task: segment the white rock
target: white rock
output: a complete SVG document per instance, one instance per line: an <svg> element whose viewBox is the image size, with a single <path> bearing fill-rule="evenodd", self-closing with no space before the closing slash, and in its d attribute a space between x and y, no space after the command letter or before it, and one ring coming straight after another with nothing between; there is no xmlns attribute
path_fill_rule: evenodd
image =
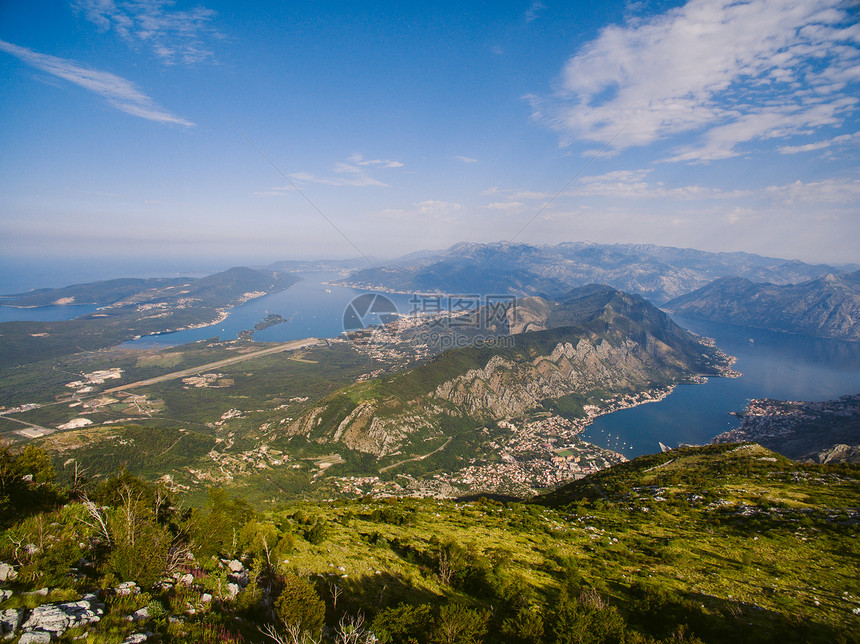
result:
<svg viewBox="0 0 860 644"><path fill-rule="evenodd" d="M189 586L194 583L194 576L189 573L180 577L179 583Z"/></svg>
<svg viewBox="0 0 860 644"><path fill-rule="evenodd" d="M23 624L24 612L22 609L8 609L6 610L0 611L0 635L5 635L14 633Z"/></svg>
<svg viewBox="0 0 860 644"><path fill-rule="evenodd" d="M201 602L206 603L208 603L212 601L212 595L208 593L203 593L200 598Z"/></svg>
<svg viewBox="0 0 860 644"><path fill-rule="evenodd" d="M140 593L140 589L135 582L131 581L127 581L129 582L124 582L119 585L116 590L116 594L122 596L132 595L136 595Z"/></svg>
<svg viewBox="0 0 860 644"><path fill-rule="evenodd" d="M227 583L227 591L230 598L231 599L235 598L238 594L240 590L239 586L234 583Z"/></svg>
<svg viewBox="0 0 860 644"><path fill-rule="evenodd" d="M235 573L228 576L229 580L237 584L242 588L244 588L249 584L250 578L247 572L242 572L237 574Z"/></svg>
<svg viewBox="0 0 860 644"><path fill-rule="evenodd" d="M10 564L6 563L0 563L0 582L9 581L14 581L17 577L17 571Z"/></svg>
<svg viewBox="0 0 860 644"><path fill-rule="evenodd" d="M240 573L244 571L244 566L240 561L236 560L231 560L227 564L232 573Z"/></svg>
<svg viewBox="0 0 860 644"><path fill-rule="evenodd" d="M147 641L148 637L146 634L140 633L130 634L126 639L123 640L122 644L142 644L143 642Z"/></svg>
<svg viewBox="0 0 860 644"><path fill-rule="evenodd" d="M43 631L34 631L30 632L25 632L18 641L18 644L50 644L51 640L51 634Z"/></svg>
<svg viewBox="0 0 860 644"><path fill-rule="evenodd" d="M68 629L96 623L100 620L103 610L101 606L96 606L88 599L83 599L76 602L70 602L59 604L43 604L33 609L23 626L24 632L43 632L59 637Z"/></svg>
<svg viewBox="0 0 860 644"><path fill-rule="evenodd" d="M148 607L143 607L133 613L127 617L128 621L136 622L143 620L148 619L149 616Z"/></svg>

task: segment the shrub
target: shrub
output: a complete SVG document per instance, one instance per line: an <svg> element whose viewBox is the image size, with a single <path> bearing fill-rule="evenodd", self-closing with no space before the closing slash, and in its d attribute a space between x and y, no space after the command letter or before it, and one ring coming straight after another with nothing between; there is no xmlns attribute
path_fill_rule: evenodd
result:
<svg viewBox="0 0 860 644"><path fill-rule="evenodd" d="M372 622L371 629L381 644L389 644L424 643L433 621L430 606L426 605L412 606L404 602L395 607L385 609L379 612Z"/></svg>
<svg viewBox="0 0 860 644"><path fill-rule="evenodd" d="M441 644L476 644L482 641L488 631L489 611L472 609L459 604L448 604L442 607L434 629L431 636L431 642Z"/></svg>
<svg viewBox="0 0 860 644"><path fill-rule="evenodd" d="M284 627L296 627L301 631L316 636L322 628L325 616L325 604L309 581L292 574L285 577L283 581L283 590L274 604L275 615Z"/></svg>

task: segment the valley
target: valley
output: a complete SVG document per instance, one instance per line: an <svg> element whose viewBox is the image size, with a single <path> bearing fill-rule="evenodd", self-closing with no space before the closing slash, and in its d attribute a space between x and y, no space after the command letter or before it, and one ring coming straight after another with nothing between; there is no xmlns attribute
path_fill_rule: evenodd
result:
<svg viewBox="0 0 860 644"><path fill-rule="evenodd" d="M62 615L59 636L121 642L145 641L256 641L293 592L302 592L333 639L356 635L381 641L445 642L443 632L486 633L485 641L554 642L574 628L603 629L605 642L717 642L743 635L745 641L851 641L860 603L851 563L857 521L856 396L820 403L752 400L742 415L745 423L704 447L677 447L668 428L657 434L675 449L634 458L632 438L618 429L611 445L591 438L597 425L623 414L661 408L679 395L735 386L748 370L758 382L773 381L774 356L814 372L814 360L827 360L834 373L819 374L817 386L842 387L858 369L853 344L810 338L812 351L796 342L786 352L781 334L738 328L737 337L717 328L719 341L691 333L642 297L592 284L548 296L500 297L478 307L459 305L489 298L430 297L419 307L337 335L259 343L249 334L220 338L225 320L207 330L213 337L171 346L124 344L35 356L27 364L0 366L0 434L13 448L0 447L1 504L10 510L0 551L0 629L26 640L54 627L47 615ZM247 329L289 334L306 313L263 309L291 291L228 291L236 312L248 298ZM163 308L131 303L164 297L111 293L143 319ZM788 460L800 445L816 450L811 465ZM46 540L41 534L47 520L59 536ZM302 284L292 275L271 288ZM320 285L319 298L340 287ZM129 535L150 534L145 544Z"/></svg>

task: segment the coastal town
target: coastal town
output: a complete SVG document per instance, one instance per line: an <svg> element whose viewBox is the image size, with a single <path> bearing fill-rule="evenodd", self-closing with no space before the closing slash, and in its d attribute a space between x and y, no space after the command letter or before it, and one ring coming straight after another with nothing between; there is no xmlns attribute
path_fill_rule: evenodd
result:
<svg viewBox="0 0 860 644"><path fill-rule="evenodd" d="M715 437L714 443L741 442L755 442L768 447L780 445L780 451L791 458L819 462L843 461L860 463L860 394L854 394L827 401L788 401L765 399L751 399L744 410L735 414L742 421L740 426Z"/></svg>

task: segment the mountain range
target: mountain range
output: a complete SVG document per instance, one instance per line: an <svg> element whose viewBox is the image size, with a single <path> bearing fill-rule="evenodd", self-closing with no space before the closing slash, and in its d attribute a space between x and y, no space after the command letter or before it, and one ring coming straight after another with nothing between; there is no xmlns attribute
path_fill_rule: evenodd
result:
<svg viewBox="0 0 860 644"><path fill-rule="evenodd" d="M605 284L626 292L635 293L659 304L699 288L720 277L734 276L786 285L828 274L860 269L857 265L843 266L813 265L794 260L775 259L742 252L718 253L643 244L600 244L576 242L539 246L501 242L485 244L463 242L439 252L424 251L411 254L375 267L356 270L343 280L344 284L404 292L435 293L511 293L519 295L537 295L560 296L572 288L592 283Z"/></svg>
<svg viewBox="0 0 860 644"><path fill-rule="evenodd" d="M721 278L702 288L674 299L663 305L664 309L681 316L772 330L845 340L860 341L860 271L839 275L829 274L797 284L780 285L769 283L756 283L741 277Z"/></svg>

